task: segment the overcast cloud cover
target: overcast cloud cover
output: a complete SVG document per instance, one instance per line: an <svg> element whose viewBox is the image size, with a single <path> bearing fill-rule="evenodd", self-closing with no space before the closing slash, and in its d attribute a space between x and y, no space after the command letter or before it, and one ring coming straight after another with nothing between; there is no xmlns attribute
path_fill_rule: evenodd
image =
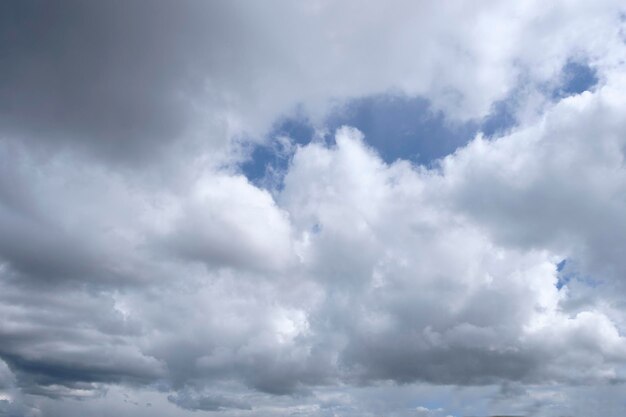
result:
<svg viewBox="0 0 626 417"><path fill-rule="evenodd" d="M22 417L125 416L394 416L437 417L500 414L546 417L626 416L626 59L624 9L622 1L326 1L7 0L0 2L0 416ZM365 100L394 104L373 106L377 112L376 141L365 134L372 121L354 118L354 127L336 124ZM424 161L443 136L458 149ZM400 139L423 156L382 157L403 148ZM244 167L252 165L265 176L253 179ZM275 128L287 119L296 127L289 132ZM255 160L259 148L271 155Z"/></svg>

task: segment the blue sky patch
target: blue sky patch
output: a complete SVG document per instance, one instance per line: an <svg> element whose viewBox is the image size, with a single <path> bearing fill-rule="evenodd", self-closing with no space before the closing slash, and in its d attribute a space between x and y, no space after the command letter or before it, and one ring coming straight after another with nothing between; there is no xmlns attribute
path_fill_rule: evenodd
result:
<svg viewBox="0 0 626 417"><path fill-rule="evenodd" d="M509 98L496 102L492 107L492 111L483 121L480 128L484 135L488 137L499 136L517 124L517 120L515 116L516 105L513 94Z"/></svg>
<svg viewBox="0 0 626 417"><path fill-rule="evenodd" d="M570 281L572 277L570 273L563 272L567 263L567 259L564 259L561 261L556 265L557 267L558 278L557 279L556 288L559 290Z"/></svg>
<svg viewBox="0 0 626 417"><path fill-rule="evenodd" d="M399 159L409 160L417 164L428 165L435 160L450 154L473 138L478 129L477 123L459 123L446 120L443 114L432 109L428 100L421 98L411 98L403 96L377 95L351 101L342 109L329 117L327 124L332 131L343 125L353 126L362 131L368 144L377 150L383 159L389 163Z"/></svg>
<svg viewBox="0 0 626 417"><path fill-rule="evenodd" d="M390 163L398 159L405 159L417 164L428 166L466 144L481 130L488 136L499 134L515 125L514 102L512 97L496 103L491 114L480 122L475 121L462 123L448 120L441 112L433 110L429 102L425 98L390 95L376 95L350 101L330 115L325 122L325 127L328 133L327 139L332 143L336 129L344 125L353 126L363 132L367 144L375 149L386 163ZM285 151L282 137L289 137L294 144L303 145L309 143L315 135L315 128L307 117L298 111L295 116L287 117L279 120L268 134L269 140L253 149L249 159L242 164L241 168L244 175L253 182L260 184L272 173L281 172L287 168L291 154Z"/></svg>
<svg viewBox="0 0 626 417"><path fill-rule="evenodd" d="M596 71L586 63L570 61L563 68L561 74L561 84L553 93L553 98L561 98L582 93L582 92L591 90L599 81Z"/></svg>
<svg viewBox="0 0 626 417"><path fill-rule="evenodd" d="M488 137L500 136L516 125L516 100L518 96L514 89L508 97L495 103L490 114L481 121L459 122L447 120L442 112L434 110L426 98L387 94L375 95L351 100L334 111L324 122L324 127L328 133L327 139L332 143L336 129L344 125L353 126L363 132L367 144L375 149L386 163L390 163L398 159L404 159L420 165L429 166L435 161L453 152L470 141L479 131ZM315 127L303 112L299 111L295 115L279 119L267 136L271 139L253 149L249 159L241 165L242 172L253 182L260 184L272 173L281 172L287 169L291 154L284 152L282 138L288 137L293 144L305 145L311 141L315 134ZM545 92L556 100L592 89L598 82L596 71L586 63L570 61L562 68L559 86Z"/></svg>
<svg viewBox="0 0 626 417"><path fill-rule="evenodd" d="M556 287L559 291L570 282L574 281L585 285L592 288L595 288L602 284L602 281L590 276L582 274L578 269L575 262L567 259L564 259L557 264L557 280Z"/></svg>
<svg viewBox="0 0 626 417"><path fill-rule="evenodd" d="M309 143L315 134L315 130L309 120L303 116L295 116L279 120L274 126L268 135L270 139L268 142L255 146L252 151L249 159L244 162L241 166L242 171L247 178L251 181L258 184L272 172L284 171L287 167L291 156L290 150L285 148L285 144L282 138L289 138L292 144L298 144L303 145Z"/></svg>

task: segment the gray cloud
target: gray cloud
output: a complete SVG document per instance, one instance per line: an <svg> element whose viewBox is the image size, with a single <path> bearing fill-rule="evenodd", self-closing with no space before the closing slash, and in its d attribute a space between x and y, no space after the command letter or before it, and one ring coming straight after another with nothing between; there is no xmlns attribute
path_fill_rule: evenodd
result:
<svg viewBox="0 0 626 417"><path fill-rule="evenodd" d="M47 141L71 142L72 146L96 147L96 152L121 157L158 149L162 140L170 140L179 135L184 126L186 114L184 103L176 94L176 89L182 87L187 79L185 58L194 55L193 26L183 33L180 29L193 22L185 19L187 12L164 2L156 2L146 9L138 3L116 2L28 2L5 2L2 6L2 51L4 66L1 88L3 135L16 136L23 139L36 138Z"/></svg>
<svg viewBox="0 0 626 417"><path fill-rule="evenodd" d="M232 409L251 410L251 405L242 400L231 399L221 396L200 396L194 395L188 392L181 392L175 395L168 396L168 400L187 410L218 411L226 409Z"/></svg>

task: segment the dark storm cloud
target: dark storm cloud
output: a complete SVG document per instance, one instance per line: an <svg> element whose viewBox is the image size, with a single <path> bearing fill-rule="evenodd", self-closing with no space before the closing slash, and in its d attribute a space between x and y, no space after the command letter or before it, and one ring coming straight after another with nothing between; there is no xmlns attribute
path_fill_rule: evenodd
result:
<svg viewBox="0 0 626 417"><path fill-rule="evenodd" d="M218 55L222 60L224 52L236 53L228 35L212 37L211 32L226 33L218 27L233 19L226 19L220 3L153 1L64 1L10 0L0 3L0 132L2 136L44 142L59 142L100 153L112 158L133 158L158 150L160 146L182 134L193 113L191 104L196 93L200 94L206 72Z"/></svg>
<svg viewBox="0 0 626 417"><path fill-rule="evenodd" d="M48 395L63 395L54 390L60 387L71 389L94 389L93 383L129 382L146 384L163 375L162 364L155 359L144 355L134 345L142 333L138 323L126 320L119 311L115 310L114 301L110 295L84 292L79 288L73 289L66 288L61 291L39 286L40 292L28 287L20 288L18 283L10 284L0 281L2 289L0 300L3 325L0 329L0 358L8 364L15 376L17 383L23 391Z"/></svg>
<svg viewBox="0 0 626 417"><path fill-rule="evenodd" d="M501 381L521 381L532 382L533 379L540 380L537 376L538 366L545 362L545 358L539 353L515 349L496 351L461 346L440 348L424 351L412 348L416 341L405 340L397 341L404 336L396 333L393 338L384 338L368 342L355 339L343 354L347 364L357 370L358 378L364 381L381 380L391 380L401 383L410 383L418 381L438 384L485 385L497 383Z"/></svg>
<svg viewBox="0 0 626 417"><path fill-rule="evenodd" d="M73 280L106 275L105 271L99 269L97 265L97 256L79 241L67 235L53 226L44 224L34 225L14 216L2 216L0 220L0 231L3 235L0 239L0 256L15 271L28 277L47 281L63 279L68 280Z"/></svg>
<svg viewBox="0 0 626 417"><path fill-rule="evenodd" d="M129 363L124 364L120 363L116 366L103 363L97 363L97 357L79 357L63 362L56 362L48 357L42 360L29 360L24 358L3 354L3 358L13 369L25 391L45 395L49 392L45 388L54 385L58 385L70 388L81 388L94 389L93 383L112 383L129 382L145 384L155 381L159 374L156 370L144 369L138 366L133 366ZM55 394L51 390L50 394Z"/></svg>

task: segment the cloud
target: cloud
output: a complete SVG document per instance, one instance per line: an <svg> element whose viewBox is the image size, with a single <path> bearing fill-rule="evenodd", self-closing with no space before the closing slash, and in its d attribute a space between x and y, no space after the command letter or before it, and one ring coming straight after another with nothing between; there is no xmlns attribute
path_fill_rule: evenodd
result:
<svg viewBox="0 0 626 417"><path fill-rule="evenodd" d="M545 115L541 122L499 140L489 141L480 138L443 162L443 181L455 203L480 224L498 241L510 246L527 248L548 247L557 253L571 253L587 274L612 280L622 275L624 271L620 255L624 225L622 215L625 178L623 163L626 146L620 133L624 128L620 115L624 104L618 93L622 86L602 88L597 94L586 93L561 101Z"/></svg>
<svg viewBox="0 0 626 417"><path fill-rule="evenodd" d="M247 402L227 398L220 396L194 396L186 392L167 397L168 399L184 409L192 410L213 411L218 411L226 409L232 409L251 410L251 406Z"/></svg>
<svg viewBox="0 0 626 417"><path fill-rule="evenodd" d="M288 214L276 206L270 194L253 186L242 176L220 176L212 175L198 180L189 199L180 210L172 230L163 237L164 245L171 251L184 258L203 262L208 266L233 266L238 268L285 269L293 260L292 240Z"/></svg>
<svg viewBox="0 0 626 417"><path fill-rule="evenodd" d="M295 156L282 197L290 212L301 214L293 220L304 231L318 225L320 231L310 237L311 265L317 276L327 279L327 303L321 311L326 320L336 321L348 336L348 342L341 354L342 362L363 379L389 379L406 382L422 380L438 383L482 384L502 380L540 381L555 378L573 379L576 371L571 362L562 375L546 373L546 365L554 359L548 350L538 349L534 343L546 343L545 337L536 333L541 329L578 328L566 348L570 353L586 347L578 338L584 327L577 327L588 317L584 314L571 319L560 312L560 300L563 296L556 287L556 255L538 248L513 249L494 244L483 231L447 209L446 202L431 197L431 192L441 192L440 177L427 171L416 171L403 161L387 167L362 144L357 132L346 129L338 132L336 149L311 144ZM625 345L614 325L607 322L609 328L598 340L615 337L619 349ZM600 373L611 369L611 353L595 365Z"/></svg>
<svg viewBox="0 0 626 417"><path fill-rule="evenodd" d="M522 79L529 85L548 81L557 76L570 57L586 56L594 66L609 57L619 22L619 4L609 1L569 4L498 5L488 1L471 7L460 4L440 6L400 1L383 5L318 1L304 6L278 0L262 6L239 2L143 2L130 4L118 0L110 2L73 2L58 4L39 2L3 2L1 52L6 59L0 84L2 136L37 142L33 146L53 150L59 146L122 162L150 161L157 156L165 157L183 141L196 152L219 153L237 133L258 135L266 131L277 116L301 104L313 114L325 115L331 102L394 90L427 98L450 117L463 119L487 116L493 103L505 97Z"/></svg>
<svg viewBox="0 0 626 417"><path fill-rule="evenodd" d="M620 5L609 2L452 5L272 2L258 6L238 2L128 3L114 1L55 4L28 2L2 4L0 52L7 58L0 90L0 415L80 415L93 408L112 415L187 415L195 410L241 415L449 415L531 413L548 417L593 409L594 401L616 399L625 377L624 313L626 154ZM389 93L428 101L447 121L479 123L501 99L519 99L513 128L474 139L441 160L418 166L403 158L386 162L356 128L341 127L326 141L322 122L348 100ZM296 107L311 121L314 139L308 144L286 142L279 189L262 189L238 173L245 149ZM593 91L553 98L570 62L585 62L598 78ZM623 405L603 404L603 415L623 416Z"/></svg>
<svg viewBox="0 0 626 417"><path fill-rule="evenodd" d="M186 195L172 194L159 199L145 190L138 196L113 178L101 178L104 189L118 190L116 204L122 215L79 204L89 219L96 215L126 228L99 241L105 251L118 244L128 271L147 265L140 278L125 285L95 276L72 290L63 279L37 295L30 281L46 277L26 274L8 256L3 271L3 301L4 317L2 357L12 368L23 391L52 397L82 395L112 384L161 384L183 408L234 408L227 398L241 392L293 395L336 384L419 383L466 386L498 384L507 381L528 384L576 384L580 379L598 384L620 382L626 346L612 312L590 306L571 317L560 308L567 294L559 290L557 264L565 257L580 256L577 247L550 246L552 239L532 244L502 239L459 195L456 169L466 168L467 153L496 149L513 138L506 137L489 142L479 138L444 162L440 170L430 171L402 161L389 165L363 143L360 132L345 127L337 132L335 144L312 143L297 149L284 181L285 187L275 198L240 177L214 173L197 179ZM242 384L230 394L187 397L176 392L191 384L201 391L230 379ZM66 185L67 204L82 195ZM99 258L82 260L96 270L104 268ZM143 221L118 222L136 212ZM171 246L145 243L164 237ZM137 201L165 201L162 205L131 204ZM485 181L504 181L496 175L484 175ZM519 188L506 187L514 200ZM520 176L502 171L507 181ZM56 221L62 223L64 211L59 209ZM79 238L81 228L69 228ZM459 175L470 182L472 174Z"/></svg>
<svg viewBox="0 0 626 417"><path fill-rule="evenodd" d="M45 278L17 268L9 256L3 270L3 357L17 377L17 384L26 392L55 397L97 392L109 384L159 384L175 392L190 384L201 390L233 378L243 384L238 390L276 394L305 393L316 387L341 383L375 384L384 381L464 385L490 385L508 381L531 384L592 382L613 383L623 379L620 367L626 356L626 345L612 313L592 306L570 317L560 308L567 295L557 288L557 265L564 256L585 259L577 246L551 246L559 237L529 244L526 238L512 242L503 229L483 220L462 193L475 177L496 183L486 188L498 189L499 181L522 181L518 170L485 175L470 166L469 153L480 152L483 169L507 155L502 149L524 131L489 142L480 137L442 163L440 170L427 170L402 161L389 165L364 144L359 131L347 127L338 131L334 145L312 143L297 149L284 181L285 187L275 198L240 177L214 173L197 179L186 195L172 194L159 199L145 190L138 196L114 178L98 177L107 190L114 190L119 216L94 205L79 205L88 216L125 225L125 229L100 241L102 249L121 244L131 272L136 262L149 268L137 282L128 286L94 276L84 282L89 286L69 288L63 278L46 292L37 295L29 281ZM234 408L228 396L173 394L171 400L185 408ZM93 195L65 186L66 203ZM513 153L519 161L538 154L532 147ZM543 176L533 172L533 178L559 178L548 161L540 164L554 174ZM163 237L172 246L136 244ZM527 188L503 187L513 200ZM82 260L96 270L103 268L99 258ZM143 221L119 222L135 211ZM160 205L133 205L137 201L165 201ZM56 222L64 223L63 210L57 210ZM532 135L534 147L542 142L541 136ZM44 173L56 164L40 166ZM505 216L511 210L495 206ZM39 179L44 188L50 176ZM557 164L567 171L573 164ZM80 228L69 228L79 238ZM508 161L505 167L521 169Z"/></svg>

